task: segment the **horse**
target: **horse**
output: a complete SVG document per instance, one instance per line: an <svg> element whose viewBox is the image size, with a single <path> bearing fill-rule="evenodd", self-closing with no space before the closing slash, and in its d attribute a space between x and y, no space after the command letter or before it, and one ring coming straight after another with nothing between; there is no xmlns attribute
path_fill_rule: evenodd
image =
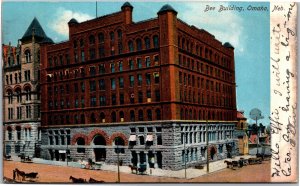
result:
<svg viewBox="0 0 300 186"><path fill-rule="evenodd" d="M232 168L232 162L227 160L226 160L223 162L227 164L227 168Z"/></svg>
<svg viewBox="0 0 300 186"><path fill-rule="evenodd" d="M237 161L232 161L232 169L235 170L234 166L235 167L239 167L239 162Z"/></svg>
<svg viewBox="0 0 300 186"><path fill-rule="evenodd" d="M90 177L89 182L90 183L103 183L106 182L102 180L98 181L100 180L96 180Z"/></svg>
<svg viewBox="0 0 300 186"><path fill-rule="evenodd" d="M16 168L15 171L15 173L18 179L21 177L23 182L25 179L25 172L24 171L20 171L20 170Z"/></svg>
<svg viewBox="0 0 300 186"><path fill-rule="evenodd" d="M72 180L73 183L86 183L86 180L82 178L76 178L72 176L71 175L69 179Z"/></svg>
<svg viewBox="0 0 300 186"><path fill-rule="evenodd" d="M133 165L129 165L130 169L131 167L131 172L132 174L135 169L136 175L138 170L137 167Z"/></svg>
<svg viewBox="0 0 300 186"><path fill-rule="evenodd" d="M30 173L25 173L25 178L33 179L37 179L38 178L37 174L38 176L38 172L32 172Z"/></svg>

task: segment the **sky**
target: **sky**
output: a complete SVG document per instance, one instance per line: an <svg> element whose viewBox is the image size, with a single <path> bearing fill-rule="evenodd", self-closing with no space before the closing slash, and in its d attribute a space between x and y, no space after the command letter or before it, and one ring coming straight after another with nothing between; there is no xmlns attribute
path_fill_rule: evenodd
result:
<svg viewBox="0 0 300 186"><path fill-rule="evenodd" d="M243 110L250 123L255 122L249 118L250 111L254 108L260 109L265 118L257 122L267 125L269 124L268 116L270 115L270 54L269 3L257 2L199 2L193 1L187 2L174 2L170 1L164 2L135 2L130 2L133 6L133 22L156 17L159 10L164 4L170 4L178 13L177 17L189 24L208 31L216 37L221 43L230 42L235 48L235 63L237 91L237 106L238 110ZM6 2L2 3L2 43L16 45L17 40L21 38L35 16L38 19L48 37L52 38L54 42L58 42L68 40L68 28L67 23L71 18L75 18L80 22L92 19L96 17L96 2L80 2ZM105 2L99 1L97 4L97 15L100 16L120 11L121 7L124 2ZM221 5L225 7L243 7L244 11L231 10L218 12ZM268 8L268 11L247 11L249 5L253 7L263 6ZM215 11L204 11L208 4L211 7L215 7Z"/></svg>

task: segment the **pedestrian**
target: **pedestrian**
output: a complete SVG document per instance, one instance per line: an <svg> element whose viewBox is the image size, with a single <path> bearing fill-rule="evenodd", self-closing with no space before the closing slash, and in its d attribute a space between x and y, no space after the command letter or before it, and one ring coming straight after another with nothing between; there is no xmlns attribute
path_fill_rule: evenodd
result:
<svg viewBox="0 0 300 186"><path fill-rule="evenodd" d="M17 171L13 170L13 180L17 179L16 178L16 172Z"/></svg>

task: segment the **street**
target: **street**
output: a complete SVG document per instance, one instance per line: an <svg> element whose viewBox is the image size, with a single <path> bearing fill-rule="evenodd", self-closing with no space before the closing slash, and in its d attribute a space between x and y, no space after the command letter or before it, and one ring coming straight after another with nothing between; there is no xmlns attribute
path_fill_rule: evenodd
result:
<svg viewBox="0 0 300 186"><path fill-rule="evenodd" d="M236 170L229 169L225 169L212 173L202 176L191 179L183 179L167 177L162 177L146 175L139 175L133 174L121 173L121 182L125 183L132 182L174 182L178 183L193 182L195 183L200 182L270 182L270 161L265 161L261 164L245 166ZM3 161L3 166L4 177L11 179L13 178L13 170L16 168L27 173L32 172L38 172L39 176L36 182L43 183L66 183L70 182L69 177L72 176L78 178L83 178L87 180L91 177L97 180L102 180L108 182L115 183L117 179L117 172L98 170L89 170L77 168L69 167L57 166L41 164L29 163L25 163L10 161Z"/></svg>

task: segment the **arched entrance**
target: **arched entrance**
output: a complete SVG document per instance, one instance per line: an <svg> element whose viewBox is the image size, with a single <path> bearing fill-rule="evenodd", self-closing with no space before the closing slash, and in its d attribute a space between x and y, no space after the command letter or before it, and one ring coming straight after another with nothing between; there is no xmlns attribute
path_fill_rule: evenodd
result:
<svg viewBox="0 0 300 186"><path fill-rule="evenodd" d="M211 160L214 160L214 155L215 157L216 152L215 148L211 148L210 154L211 158Z"/></svg>
<svg viewBox="0 0 300 186"><path fill-rule="evenodd" d="M100 145L104 147L97 148L99 147L95 148L94 149L95 161L97 162L101 161L105 161L106 157L106 150L105 145L106 147L106 142L104 137L100 135L96 135L93 140L94 145Z"/></svg>

